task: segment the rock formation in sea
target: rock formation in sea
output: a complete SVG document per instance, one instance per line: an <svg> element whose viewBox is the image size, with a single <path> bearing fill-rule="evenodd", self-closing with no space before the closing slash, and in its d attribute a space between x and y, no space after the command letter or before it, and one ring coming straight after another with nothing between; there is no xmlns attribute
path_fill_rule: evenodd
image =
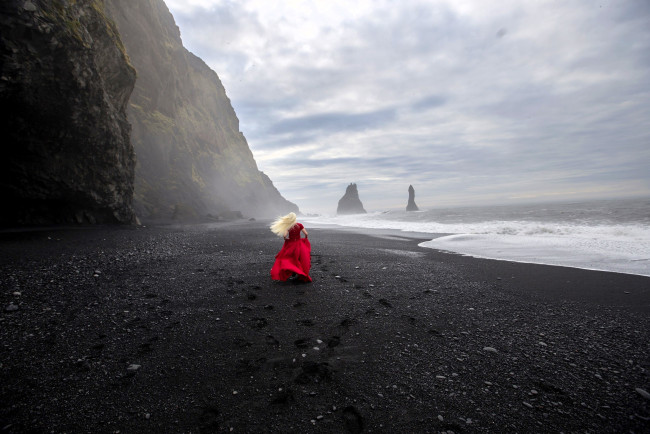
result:
<svg viewBox="0 0 650 434"><path fill-rule="evenodd" d="M337 214L353 214L366 213L362 203L359 197L357 186L355 183L352 183L347 186L346 191L343 197L339 200L337 210Z"/></svg>
<svg viewBox="0 0 650 434"><path fill-rule="evenodd" d="M414 200L415 193L414 189L412 185L409 185L408 191L409 195L406 211L418 211L419 209L416 204Z"/></svg>
<svg viewBox="0 0 650 434"><path fill-rule="evenodd" d="M207 215L231 215L238 211L247 216L271 216L299 210L297 206L283 198L267 176L259 170L244 136L239 130L239 122L218 75L200 59L183 47L178 27L163 0L106 0L107 13L116 23L129 56L138 73L137 83L128 108L128 117L133 126L132 139L136 154L134 205L139 218L167 218L190 219Z"/></svg>
<svg viewBox="0 0 650 434"><path fill-rule="evenodd" d="M130 223L135 221L132 205L135 158L129 138L130 127L127 121L126 106L133 88L136 74L128 59L115 26L105 15L102 0L77 1L3 0L0 4L0 103L4 112L0 119L0 128L2 132L3 154L0 164L0 187L3 194L3 210L0 214L0 222L3 226L64 223Z"/></svg>

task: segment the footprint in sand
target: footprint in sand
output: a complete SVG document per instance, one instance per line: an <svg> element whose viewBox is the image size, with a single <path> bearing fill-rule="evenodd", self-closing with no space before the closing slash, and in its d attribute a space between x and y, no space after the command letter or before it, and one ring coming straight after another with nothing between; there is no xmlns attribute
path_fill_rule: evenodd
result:
<svg viewBox="0 0 650 434"><path fill-rule="evenodd" d="M357 323L357 320L348 318L346 318L341 321L340 326L346 329L353 325Z"/></svg>
<svg viewBox="0 0 650 434"><path fill-rule="evenodd" d="M271 402L273 404L286 404L290 402L295 402L295 398L293 394L292 390L286 387L280 387Z"/></svg>
<svg viewBox="0 0 650 434"><path fill-rule="evenodd" d="M347 432L354 434L358 434L362 432L364 426L363 419L357 410L354 406L349 406L344 408L342 413L344 422Z"/></svg>
<svg viewBox="0 0 650 434"><path fill-rule="evenodd" d="M302 338L294 341L294 345L298 348L303 349L308 347L309 345L310 338Z"/></svg>
<svg viewBox="0 0 650 434"><path fill-rule="evenodd" d="M331 348L338 346L340 343L340 337L338 336L332 336L327 342L327 346Z"/></svg>
<svg viewBox="0 0 650 434"><path fill-rule="evenodd" d="M218 424L219 416L219 411L216 406L208 406L203 408L199 417L199 423L200 431L211 432L217 431L219 428L219 422Z"/></svg>
<svg viewBox="0 0 650 434"><path fill-rule="evenodd" d="M299 369L294 379L294 382L300 384L319 383L331 379L334 371L328 362L323 362L305 361Z"/></svg>
<svg viewBox="0 0 650 434"><path fill-rule="evenodd" d="M411 324L415 324L417 321L418 320L414 317L413 317L406 315L402 315L402 318L409 322Z"/></svg>

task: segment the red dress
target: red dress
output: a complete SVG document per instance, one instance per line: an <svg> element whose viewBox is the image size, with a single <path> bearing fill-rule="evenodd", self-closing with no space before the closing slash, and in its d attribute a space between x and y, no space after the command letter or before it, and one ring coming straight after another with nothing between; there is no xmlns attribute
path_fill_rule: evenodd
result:
<svg viewBox="0 0 650 434"><path fill-rule="evenodd" d="M273 280L285 281L295 273L298 275L298 279L307 282L313 281L309 275L311 263L311 246L308 238L301 238L301 230L305 227L300 223L296 223L288 232L288 239L285 240L282 248L276 256L274 264L271 270L271 276Z"/></svg>

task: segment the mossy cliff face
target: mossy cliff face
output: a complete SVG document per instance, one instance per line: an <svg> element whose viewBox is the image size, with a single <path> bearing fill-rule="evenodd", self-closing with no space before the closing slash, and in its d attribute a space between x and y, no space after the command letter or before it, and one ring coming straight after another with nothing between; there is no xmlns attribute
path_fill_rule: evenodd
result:
<svg viewBox="0 0 650 434"><path fill-rule="evenodd" d="M135 218L132 205L135 158L129 138L130 128L125 110L135 82L135 71L129 63L115 26L105 17L103 1L25 0L3 0L0 4L0 101L5 112L0 119L3 154L0 164L0 184L3 194L3 211L0 215L1 225L68 223L133 223Z"/></svg>
<svg viewBox="0 0 650 434"><path fill-rule="evenodd" d="M240 211L246 216L264 217L298 211L298 207L283 198L266 175L259 171L244 136L239 130L239 122L218 76L202 60L183 48L179 30L163 0L106 0L106 12L117 24L128 54L138 73L135 89L131 97L128 115L133 126L132 141L136 151L135 202L136 211L141 218L165 218L191 219L209 214L226 215L234 211Z"/></svg>

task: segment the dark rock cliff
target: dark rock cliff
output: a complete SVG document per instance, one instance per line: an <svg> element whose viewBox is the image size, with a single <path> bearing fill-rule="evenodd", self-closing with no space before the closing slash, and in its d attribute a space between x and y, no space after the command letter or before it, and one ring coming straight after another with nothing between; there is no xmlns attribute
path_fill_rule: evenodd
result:
<svg viewBox="0 0 650 434"><path fill-rule="evenodd" d="M114 25L105 17L103 0L71 1L21 0L3 0L0 4L0 103L4 113L0 118L3 157L0 161L0 187L3 193L3 210L0 217L1 225L69 223L130 223L134 221L132 202L135 158L129 138L130 129L125 111L135 80L135 71L130 65Z"/></svg>
<svg viewBox="0 0 650 434"><path fill-rule="evenodd" d="M225 215L238 210L247 216L269 216L298 211L298 207L283 198L266 175L259 171L245 138L239 130L239 122L218 76L201 60L183 47L179 31L170 12L162 0L106 0L107 12L117 24L128 54L138 73L136 87L131 97L128 112L133 127L132 140L137 156L134 199L137 214L143 218L167 218L190 219L210 214Z"/></svg>
<svg viewBox="0 0 650 434"><path fill-rule="evenodd" d="M359 197L357 186L355 183L352 183L347 186L346 191L343 197L339 200L337 210L337 214L353 214L366 213L362 203Z"/></svg>
<svg viewBox="0 0 650 434"><path fill-rule="evenodd" d="M415 193L414 189L412 185L409 185L408 191L409 195L406 211L418 211L419 209L416 204L414 200Z"/></svg>

